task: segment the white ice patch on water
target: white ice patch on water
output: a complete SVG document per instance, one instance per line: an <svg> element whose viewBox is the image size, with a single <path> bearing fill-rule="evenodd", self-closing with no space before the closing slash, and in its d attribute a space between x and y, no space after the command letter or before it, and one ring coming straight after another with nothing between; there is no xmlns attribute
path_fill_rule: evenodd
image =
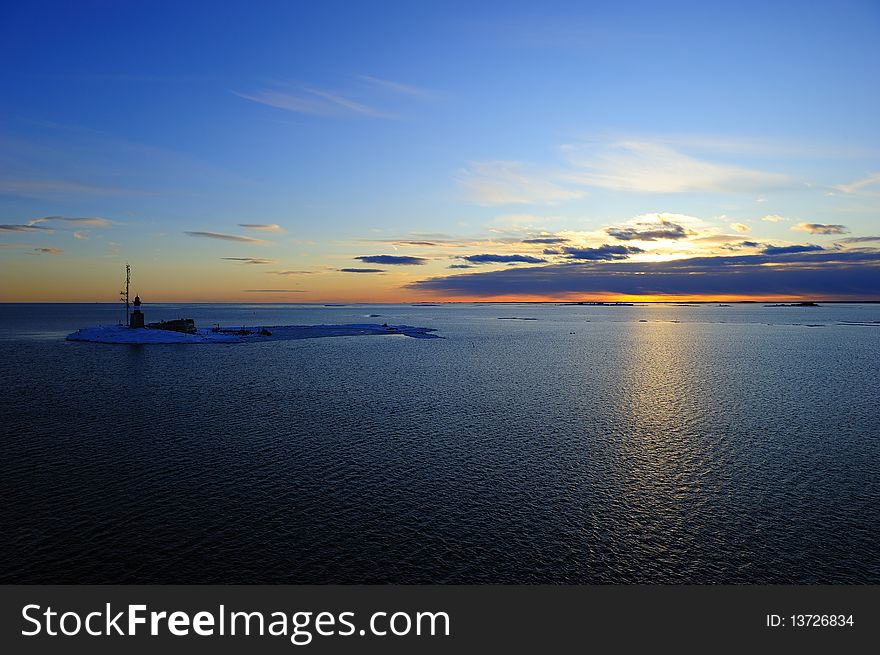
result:
<svg viewBox="0 0 880 655"><path fill-rule="evenodd" d="M243 343L341 336L380 335L402 334L409 337L426 339L435 338L443 338L435 334L435 328L416 327L403 325L348 324L342 325L244 327L239 330L215 331L211 329L199 329L194 335L167 330L144 328L130 328L122 325L102 326L81 329L67 336L66 340L122 344L194 344L217 343ZM261 330L270 334L261 334Z"/></svg>

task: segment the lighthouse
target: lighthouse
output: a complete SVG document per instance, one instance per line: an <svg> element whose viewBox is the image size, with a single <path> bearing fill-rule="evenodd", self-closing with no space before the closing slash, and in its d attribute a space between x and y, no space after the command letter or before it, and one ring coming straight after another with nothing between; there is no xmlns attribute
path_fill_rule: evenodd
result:
<svg viewBox="0 0 880 655"><path fill-rule="evenodd" d="M145 327L144 320L144 316L140 309L141 301L137 294L133 303L134 309L130 317L130 321L129 326L132 328L141 328Z"/></svg>

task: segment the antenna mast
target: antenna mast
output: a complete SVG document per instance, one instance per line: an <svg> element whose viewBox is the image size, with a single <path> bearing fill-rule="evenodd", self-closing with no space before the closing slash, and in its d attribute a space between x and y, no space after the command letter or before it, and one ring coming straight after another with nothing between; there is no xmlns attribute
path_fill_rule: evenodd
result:
<svg viewBox="0 0 880 655"><path fill-rule="evenodd" d="M130 306L129 301L130 269L130 265L126 263L125 289L120 294L125 304L125 325L130 327L130 321L129 310Z"/></svg>

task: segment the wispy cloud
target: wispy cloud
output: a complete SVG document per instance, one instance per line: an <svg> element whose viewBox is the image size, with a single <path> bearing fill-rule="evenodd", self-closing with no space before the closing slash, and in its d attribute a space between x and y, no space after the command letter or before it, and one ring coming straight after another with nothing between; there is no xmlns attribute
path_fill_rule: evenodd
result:
<svg viewBox="0 0 880 655"><path fill-rule="evenodd" d="M275 262L271 259L258 258L246 257L222 257L219 259L230 261L235 261L251 265L265 265L270 264Z"/></svg>
<svg viewBox="0 0 880 655"><path fill-rule="evenodd" d="M250 93L233 92L236 96L258 103L292 112L326 116L352 114L357 114L380 118L390 118L388 114L378 109L356 101L341 94L322 89L307 87L300 87L292 91L273 89L268 89Z"/></svg>
<svg viewBox="0 0 880 655"><path fill-rule="evenodd" d="M188 236L221 240L257 244L265 244L265 241L242 235L233 235L208 231L184 231Z"/></svg>
<svg viewBox="0 0 880 655"><path fill-rule="evenodd" d="M837 224L802 223L799 223L789 228L792 230L806 232L812 234L826 235L843 234L847 233L849 231L845 225Z"/></svg>
<svg viewBox="0 0 880 655"><path fill-rule="evenodd" d="M782 222L788 220L780 215L774 214L769 214L764 216L763 216L761 220L767 222Z"/></svg>
<svg viewBox="0 0 880 655"><path fill-rule="evenodd" d="M322 115L330 115L339 113L339 108L315 98L309 98L276 91L262 91L249 94L245 93L233 92L237 96L254 102L289 111L300 113Z"/></svg>
<svg viewBox="0 0 880 655"><path fill-rule="evenodd" d="M28 220L22 224L0 224L0 232L39 232L51 233L59 225L83 226L94 228L109 227L114 223L108 219L97 217L74 217L48 216ZM73 236L77 239L87 239L87 234L80 231L74 231Z"/></svg>
<svg viewBox="0 0 880 655"><path fill-rule="evenodd" d="M397 81L368 75L357 75L358 86L341 91L305 85L277 82L269 87L250 92L231 91L236 95L244 99L291 112L323 116L334 116L357 115L379 118L396 118L396 115L376 106L373 101L382 104L386 101L400 101L402 96L417 99L428 99L436 94L428 89Z"/></svg>
<svg viewBox="0 0 880 655"><path fill-rule="evenodd" d="M34 248L34 252L42 254L57 255L63 252L63 249L55 247L41 247L37 248Z"/></svg>
<svg viewBox="0 0 880 655"><path fill-rule="evenodd" d="M427 89L394 81L366 75L359 75L358 78L363 81L374 86L400 94L416 97L426 98L432 96L433 92Z"/></svg>
<svg viewBox="0 0 880 655"><path fill-rule="evenodd" d="M341 108L350 112L377 117L388 117L387 113L355 101L336 93L324 90L311 88L305 88L304 91L323 99L333 106Z"/></svg>
<svg viewBox="0 0 880 655"><path fill-rule="evenodd" d="M275 275L284 276L307 275L315 273L315 271L303 270L274 270L270 271L266 271L267 274L271 274Z"/></svg>
<svg viewBox="0 0 880 655"><path fill-rule="evenodd" d="M867 187L880 184L880 173L872 173L856 181L849 184L840 184L832 187L844 193L853 193L861 190Z"/></svg>
<svg viewBox="0 0 880 655"><path fill-rule="evenodd" d="M305 293L307 290L295 289L245 289L241 292L252 293Z"/></svg>
<svg viewBox="0 0 880 655"><path fill-rule="evenodd" d="M743 234L747 233L751 230L750 226L742 223L731 223L730 226L733 230Z"/></svg>
<svg viewBox="0 0 880 655"><path fill-rule="evenodd" d="M579 198L585 195L585 191L564 187L555 180L553 174L531 170L521 162L507 161L470 162L469 168L461 172L458 177L458 182L467 189L475 203L482 205L531 204L538 205L553 205L563 201Z"/></svg>
<svg viewBox="0 0 880 655"><path fill-rule="evenodd" d="M241 227L250 230L265 232L282 233L286 230L277 224L237 224Z"/></svg>
<svg viewBox="0 0 880 655"><path fill-rule="evenodd" d="M74 217L52 216L48 216L28 220L27 225L35 225L43 223L65 223L77 226L100 227L108 227L113 225L113 221L99 217Z"/></svg>
<svg viewBox="0 0 880 655"><path fill-rule="evenodd" d="M573 168L568 176L573 183L617 190L652 193L712 192L717 193L755 192L790 187L794 182L789 176L696 158L662 143L654 142L625 140L606 144L571 144L563 146L562 150Z"/></svg>
<svg viewBox="0 0 880 655"><path fill-rule="evenodd" d="M794 187L794 179L785 174L749 168L696 157L659 140L619 140L567 144L560 147L564 162L554 167L542 167L515 161L476 161L457 176L458 182L467 189L475 202L484 205L523 204L554 204L583 197L589 188L596 188L643 193L753 193Z"/></svg>
<svg viewBox="0 0 880 655"><path fill-rule="evenodd" d="M35 232L39 231L52 232L50 228L38 225L24 224L0 224L0 231L9 232Z"/></svg>
<svg viewBox="0 0 880 655"><path fill-rule="evenodd" d="M386 272L382 269L364 268L340 268L338 272L351 273L382 273Z"/></svg>

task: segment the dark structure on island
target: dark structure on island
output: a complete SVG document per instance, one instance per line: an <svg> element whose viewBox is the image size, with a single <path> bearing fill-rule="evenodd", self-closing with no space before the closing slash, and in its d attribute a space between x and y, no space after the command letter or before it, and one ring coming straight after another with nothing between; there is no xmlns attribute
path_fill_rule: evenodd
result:
<svg viewBox="0 0 880 655"><path fill-rule="evenodd" d="M144 316L140 309L141 301L138 295L136 295L133 303L134 309L130 316L129 323L129 327L134 328L142 328L145 326L144 321Z"/></svg>
<svg viewBox="0 0 880 655"><path fill-rule="evenodd" d="M140 310L142 303L140 297L136 294L133 304L129 302L129 291L131 275L131 270L130 265L126 264L126 268L125 289L120 294L125 304L125 323L130 329L142 328L165 330L193 334L197 332L193 319L176 319L168 321L163 321L145 324L144 313ZM130 311L130 304L134 306L133 311Z"/></svg>

